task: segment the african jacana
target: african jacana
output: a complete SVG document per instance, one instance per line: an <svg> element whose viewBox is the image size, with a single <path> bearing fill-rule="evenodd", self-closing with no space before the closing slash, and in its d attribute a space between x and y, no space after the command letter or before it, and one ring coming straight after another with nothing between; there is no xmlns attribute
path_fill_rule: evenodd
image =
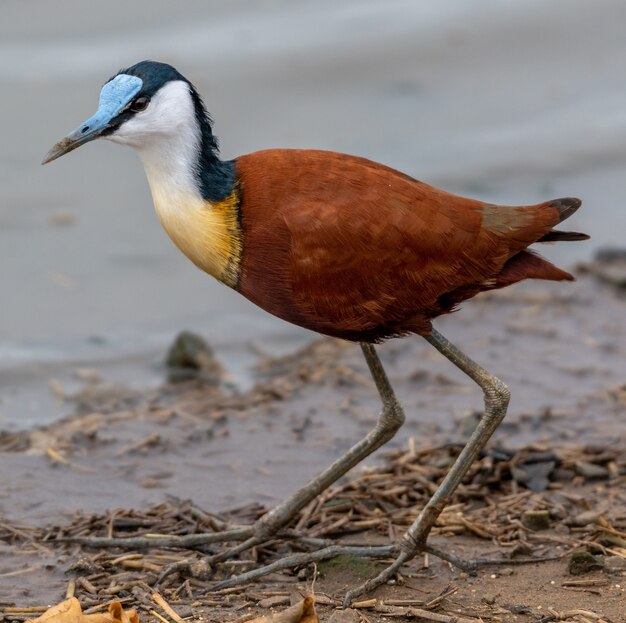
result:
<svg viewBox="0 0 626 623"><path fill-rule="evenodd" d="M578 209L580 200L567 197L530 206L513 207L494 205L449 194L392 169L365 159L327 151L277 149L257 152L227 162L220 159L210 119L194 86L170 65L145 60L118 73L102 87L98 112L49 151L44 164L98 137L135 147L143 162L159 219L174 243L196 265L275 316L320 333L360 343L383 404L376 428L343 456L296 493L264 515L254 526L208 535L205 541L244 541L239 545L211 559L216 562L270 538L287 525L301 508L394 435L404 421L404 413L395 396L373 344L392 337L418 333L480 386L484 393L485 410L476 430L430 501L397 545L378 548L328 548L310 554L313 561L346 550L369 556L397 554L395 562L382 573L348 595L347 600L388 580L401 564L426 549L452 561L451 557L425 544L429 532L466 471L504 417L509 400L509 388L462 353L431 326L431 320L482 291L501 288L525 279L572 280L572 276L526 248L537 242L587 239L587 235L552 229ZM268 570L264 568L251 573L257 576Z"/></svg>

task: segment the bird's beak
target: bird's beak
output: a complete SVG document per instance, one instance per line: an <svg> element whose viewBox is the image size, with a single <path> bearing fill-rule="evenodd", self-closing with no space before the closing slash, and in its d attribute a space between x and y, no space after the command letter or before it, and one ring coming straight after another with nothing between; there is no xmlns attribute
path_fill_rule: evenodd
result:
<svg viewBox="0 0 626 623"><path fill-rule="evenodd" d="M55 144L46 155L41 164L46 164L97 138L112 125L113 120L127 107L141 88L142 82L138 77L120 74L103 86L101 91L98 111L78 128Z"/></svg>
<svg viewBox="0 0 626 623"><path fill-rule="evenodd" d="M104 114L104 111L99 110L96 114L87 120L77 129L56 143L48 152L42 162L42 164L46 164L68 153L86 143L99 137L104 130L109 127L112 116Z"/></svg>

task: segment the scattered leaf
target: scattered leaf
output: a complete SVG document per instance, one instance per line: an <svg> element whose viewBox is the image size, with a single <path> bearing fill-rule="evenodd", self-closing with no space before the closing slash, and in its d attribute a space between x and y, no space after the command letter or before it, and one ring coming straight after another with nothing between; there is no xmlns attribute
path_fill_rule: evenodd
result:
<svg viewBox="0 0 626 623"><path fill-rule="evenodd" d="M274 613L253 619L248 623L320 623L314 607L314 598L309 594L300 602L284 610Z"/></svg>
<svg viewBox="0 0 626 623"><path fill-rule="evenodd" d="M74 596L50 608L40 616L34 619L29 619L27 623L140 623L135 609L125 611L119 602L114 602L109 605L108 613L100 613L87 615L83 614L79 601Z"/></svg>

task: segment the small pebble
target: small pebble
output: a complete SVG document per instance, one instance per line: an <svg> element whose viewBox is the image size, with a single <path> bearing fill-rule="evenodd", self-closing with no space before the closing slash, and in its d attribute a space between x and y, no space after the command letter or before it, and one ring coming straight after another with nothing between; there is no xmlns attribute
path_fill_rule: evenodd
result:
<svg viewBox="0 0 626 623"><path fill-rule="evenodd" d="M607 556L604 560L607 571L617 571L626 570L626 559L620 556Z"/></svg>
<svg viewBox="0 0 626 623"><path fill-rule="evenodd" d="M575 465L576 472L580 475L588 479L607 479L609 475L608 469L602 466L596 464L583 461L577 461Z"/></svg>
<svg viewBox="0 0 626 623"><path fill-rule="evenodd" d="M173 382L183 381L196 378L215 386L219 385L224 374L224 370L215 357L212 349L202 337L189 331L181 331L177 336L168 351L166 358L166 365L168 369L168 381Z"/></svg>
<svg viewBox="0 0 626 623"><path fill-rule="evenodd" d="M522 517L522 524L527 528L534 531L544 530L550 527L550 513L546 510L539 510L535 511L526 511Z"/></svg>
<svg viewBox="0 0 626 623"><path fill-rule="evenodd" d="M361 618L357 610L350 608L339 610L334 610L328 619L328 623L359 623Z"/></svg>
<svg viewBox="0 0 626 623"><path fill-rule="evenodd" d="M592 523L595 523L602 514L602 513L596 510L590 510L579 513L571 520L570 525L578 527L582 527Z"/></svg>
<svg viewBox="0 0 626 623"><path fill-rule="evenodd" d="M573 553L570 558L568 565L568 570L571 575L582 575L588 573L593 570L604 568L604 563L602 559L596 556L595 556L584 550L580 550Z"/></svg>
<svg viewBox="0 0 626 623"><path fill-rule="evenodd" d="M209 563L202 559L192 563L189 569L190 575L194 578L200 580L206 580L211 578L213 574L213 570Z"/></svg>

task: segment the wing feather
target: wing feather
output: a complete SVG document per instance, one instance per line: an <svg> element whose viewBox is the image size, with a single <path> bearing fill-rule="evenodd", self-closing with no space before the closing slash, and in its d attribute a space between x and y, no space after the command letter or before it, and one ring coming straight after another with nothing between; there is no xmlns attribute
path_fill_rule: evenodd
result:
<svg viewBox="0 0 626 623"><path fill-rule="evenodd" d="M269 150L238 158L237 169L242 185L242 208L244 232L244 259L240 291L273 314L323 333L351 338L369 336L373 339L398 334L429 331L430 319L457 304L448 294L462 291L464 299L477 293L489 279L493 280L512 256L546 234L558 221L558 211L545 209L545 205L518 208L495 206L446 193L387 167L360 158L329 152L294 150Z"/></svg>

